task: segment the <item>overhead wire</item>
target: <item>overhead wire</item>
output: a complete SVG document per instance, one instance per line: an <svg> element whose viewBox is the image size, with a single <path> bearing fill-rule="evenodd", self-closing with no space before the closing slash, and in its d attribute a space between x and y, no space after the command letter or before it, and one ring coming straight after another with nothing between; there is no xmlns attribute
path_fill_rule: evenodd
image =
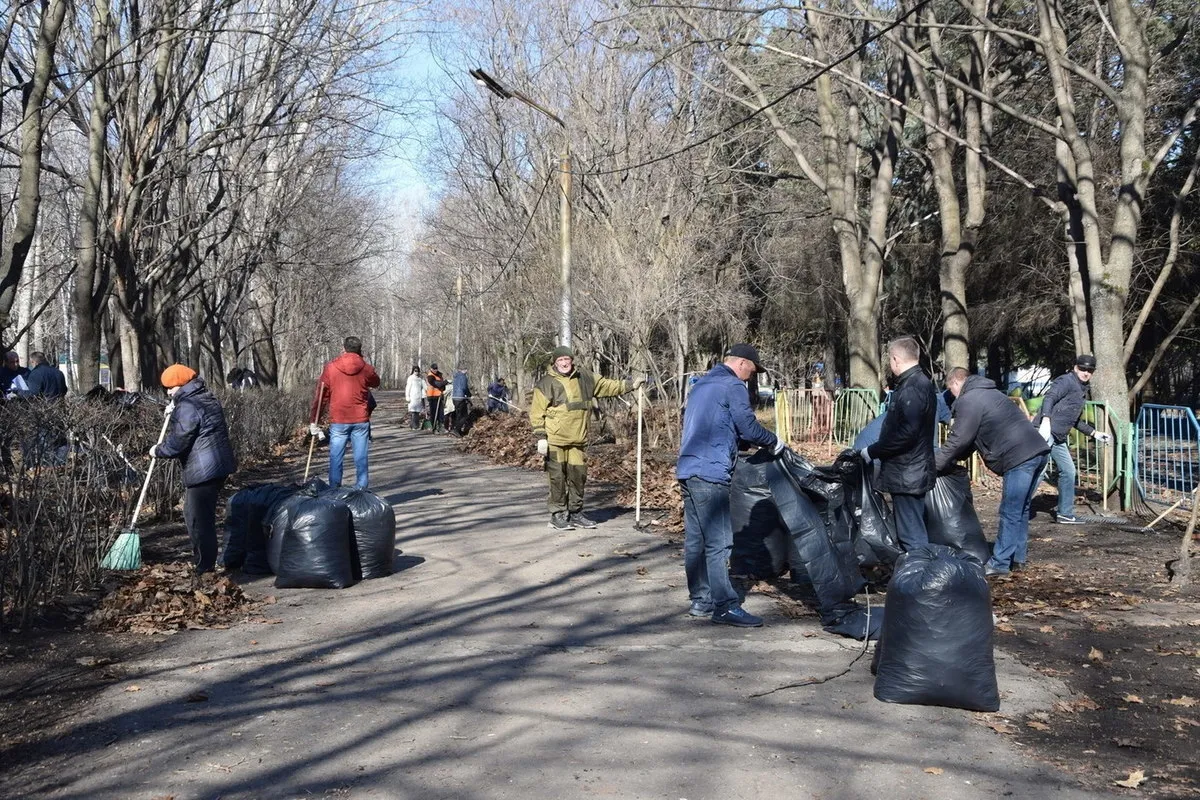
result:
<svg viewBox="0 0 1200 800"><path fill-rule="evenodd" d="M811 87L817 79L849 60L864 48L872 44L889 33L930 2L930 0L920 0L914 6L892 22L819 69L815 73L777 97L723 128L696 141L683 146L673 151L629 165L608 169L592 169L573 173L582 176L591 176L615 174L630 171L655 164L681 155L725 135L802 90Z"/></svg>

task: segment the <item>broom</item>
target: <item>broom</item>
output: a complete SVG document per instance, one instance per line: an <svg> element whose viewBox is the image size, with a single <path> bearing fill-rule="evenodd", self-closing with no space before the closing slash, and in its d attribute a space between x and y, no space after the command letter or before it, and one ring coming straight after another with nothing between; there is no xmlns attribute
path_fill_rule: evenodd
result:
<svg viewBox="0 0 1200 800"><path fill-rule="evenodd" d="M310 436L310 446L306 463L303 482L307 483L312 461L315 446L318 436ZM313 424L317 424L319 420L324 396L325 386L322 382L319 386L316 411L313 420Z"/></svg>
<svg viewBox="0 0 1200 800"><path fill-rule="evenodd" d="M101 568L124 571L137 570L141 565L140 536L135 526L144 502L157 458L152 456L140 494L134 510L131 522L128 528L121 531L118 537L101 562ZM163 442L171 417L174 405L169 403L165 414L162 428L155 447Z"/></svg>

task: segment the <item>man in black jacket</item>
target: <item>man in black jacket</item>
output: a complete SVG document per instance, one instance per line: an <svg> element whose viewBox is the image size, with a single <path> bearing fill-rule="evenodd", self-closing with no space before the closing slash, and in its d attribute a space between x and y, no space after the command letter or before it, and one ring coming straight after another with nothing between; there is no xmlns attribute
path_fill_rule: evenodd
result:
<svg viewBox="0 0 1200 800"><path fill-rule="evenodd" d="M929 543L924 516L924 495L934 487L936 476L933 445L937 408L935 387L919 366L919 346L913 337L901 337L888 344L889 369L896 378L887 415L883 423L878 441L859 451L869 466L875 458L881 460L878 489L890 493L899 539L906 551Z"/></svg>
<svg viewBox="0 0 1200 800"><path fill-rule="evenodd" d="M1111 434L1098 431L1082 417L1091 378L1097 367L1096 358L1088 353L1077 356L1073 370L1055 379L1045 393L1040 411L1033 419L1033 423L1050 446L1050 458L1057 468L1059 497L1056 521L1062 524L1077 524L1074 509L1076 470L1069 447L1069 435L1072 427L1103 444L1111 442Z"/></svg>
<svg viewBox="0 0 1200 800"><path fill-rule="evenodd" d="M1003 476L998 532L992 556L986 566L986 575L1006 575L1012 570L1023 568L1027 559L1029 511L1039 478L1046 465L1049 447L1018 407L988 379L956 366L949 373L945 384L955 398L951 433L936 455L936 466L939 473L977 449L989 470Z"/></svg>
<svg viewBox="0 0 1200 800"><path fill-rule="evenodd" d="M66 396L67 392L66 378L62 371L56 366L49 364L44 354L38 350L30 354L30 363L32 367L25 379L29 396L51 399L60 399Z"/></svg>

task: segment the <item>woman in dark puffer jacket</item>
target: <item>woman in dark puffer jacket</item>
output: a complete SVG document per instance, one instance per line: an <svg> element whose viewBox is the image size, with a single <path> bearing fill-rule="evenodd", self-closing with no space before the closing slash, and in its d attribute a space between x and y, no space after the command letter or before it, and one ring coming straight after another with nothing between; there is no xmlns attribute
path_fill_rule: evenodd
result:
<svg viewBox="0 0 1200 800"><path fill-rule="evenodd" d="M215 521L218 496L228 476L237 470L236 460L231 444L223 411L219 402L195 371L185 365L173 364L162 373L161 381L171 399L171 420L164 441L151 450L151 457L179 459L182 463L182 476L185 489L184 518L193 549L196 574L212 571L215 567L218 547Z"/></svg>

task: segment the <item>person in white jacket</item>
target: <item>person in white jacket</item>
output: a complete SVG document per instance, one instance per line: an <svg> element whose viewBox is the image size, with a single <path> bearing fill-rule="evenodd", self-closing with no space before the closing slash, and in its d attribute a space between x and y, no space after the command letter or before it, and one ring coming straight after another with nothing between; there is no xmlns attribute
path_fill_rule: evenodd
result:
<svg viewBox="0 0 1200 800"><path fill-rule="evenodd" d="M406 398L410 419L410 426L412 430L421 430L421 415L425 406L425 383L419 366L414 365L406 383Z"/></svg>

